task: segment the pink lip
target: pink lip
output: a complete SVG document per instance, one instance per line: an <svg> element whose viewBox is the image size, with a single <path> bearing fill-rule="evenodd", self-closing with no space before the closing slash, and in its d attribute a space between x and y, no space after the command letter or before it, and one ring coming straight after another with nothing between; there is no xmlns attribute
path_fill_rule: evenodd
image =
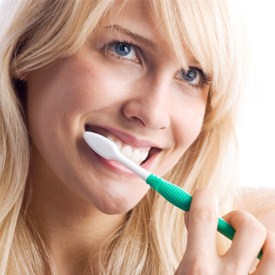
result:
<svg viewBox="0 0 275 275"><path fill-rule="evenodd" d="M98 156L100 163L101 161L104 165L108 166L108 168L118 173L126 174L130 176L134 176L135 174L124 166L118 162L110 160L105 159L99 156Z"/></svg>
<svg viewBox="0 0 275 275"><path fill-rule="evenodd" d="M141 147L139 148L145 147L143 148L151 147L155 147L159 148L156 144L149 141L139 139L128 134L119 130L112 128L108 127L100 128L102 127L92 126L89 125L87 128L92 131L103 135L105 136L109 133L108 132L120 139L125 143L126 143L134 147Z"/></svg>
<svg viewBox="0 0 275 275"><path fill-rule="evenodd" d="M126 175L131 176L136 176L132 171L127 168L122 164L118 162L111 160L105 159L93 152L96 156L96 157L102 164L107 166L110 169L117 173ZM150 168L156 157L157 157L158 153L157 153L152 156L144 163L140 166L143 167L145 169L150 170Z"/></svg>
<svg viewBox="0 0 275 275"><path fill-rule="evenodd" d="M105 136L109 134L107 133L110 133L120 139L124 142L134 147L140 147L138 148L147 147L153 147L159 149L159 152L156 152L152 155L150 157L146 162L141 165L141 166L149 171L152 164L161 151L158 146L154 143L136 138L126 133L119 130L113 128L107 127L102 128L97 126L87 125L85 129L102 135ZM111 161L103 158L94 153L99 161L110 169L116 172L117 173L122 173L126 175L128 174L130 176L134 176L133 172L132 172L125 167L121 164L114 161Z"/></svg>

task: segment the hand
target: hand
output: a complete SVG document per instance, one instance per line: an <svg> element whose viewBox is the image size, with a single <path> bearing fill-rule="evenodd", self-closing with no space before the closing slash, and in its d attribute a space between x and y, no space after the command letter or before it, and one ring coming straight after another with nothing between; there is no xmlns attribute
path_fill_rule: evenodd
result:
<svg viewBox="0 0 275 275"><path fill-rule="evenodd" d="M262 258L254 271L253 275L275 275L275 233L267 231L263 225L253 216L247 212L243 211L235 211L231 212L224 217L236 230L236 232L230 248L224 255L218 255L216 248L216 237L218 216L217 205L217 200L213 192L207 189L197 190L193 196L190 211L185 213L186 224L188 231L187 245L185 253L175 275L248 275L255 261L259 252L263 248L263 254Z"/></svg>

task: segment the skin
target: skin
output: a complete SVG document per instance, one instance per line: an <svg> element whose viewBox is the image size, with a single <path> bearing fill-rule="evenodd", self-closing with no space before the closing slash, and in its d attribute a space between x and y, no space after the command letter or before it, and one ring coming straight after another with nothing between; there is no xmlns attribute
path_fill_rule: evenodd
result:
<svg viewBox="0 0 275 275"><path fill-rule="evenodd" d="M196 139L202 126L208 94L208 85L194 87L181 77L181 65L152 19L145 11L142 1L136 1L130 4L131 8L115 17L110 15L76 54L33 72L27 78L27 108L28 126L32 142L31 162L29 180L33 189L33 199L30 206L30 213L36 221L56 266L58 274L83 274L88 260L89 254L95 252L104 239L122 223L127 212L135 206L144 196L148 190L147 185L120 165L100 159L83 140L82 135L88 125L92 129L104 135L111 135L135 147L151 146L159 148L158 152L144 165L147 169L162 176L174 166L185 151ZM188 247L176 274L198 274L196 270L206 266L204 257L211 247L211 253L207 254L209 274L221 274L221 270L227 270L229 274L246 274L232 272L239 255L245 255L236 263L246 272L263 244L267 247L274 247L273 235L267 238L266 229L255 219L247 219L247 213L230 213L228 218L240 233L233 244L228 257L219 258L215 249L216 205L208 203L216 200L209 200L209 190L201 190L194 198L188 220ZM131 54L120 57L114 49L113 38L137 45L136 51L131 47ZM274 267L266 258L263 265L274 272ZM250 231L258 234L248 234L251 238L246 238L244 232ZM189 66L198 67L189 57ZM128 30L137 35L129 35ZM113 30L108 27L115 24ZM254 274L272 274L260 272ZM204 237L209 234L209 238Z"/></svg>
<svg viewBox="0 0 275 275"><path fill-rule="evenodd" d="M270 275L274 274L275 268L274 260L275 258L275 245L274 222L270 221L261 223L255 216L243 210L238 210L228 213L224 218L236 229L236 233L232 242L231 246L224 256L218 256L216 248L216 233L218 213L217 203L217 199L214 193L208 189L196 190L192 202L190 211L185 213L185 217L188 233L187 247L182 260L175 274L177 275L198 274L214 275L223 274L239 274ZM262 247L263 253L261 261L255 260ZM270 214L269 218L274 218L274 214ZM263 215L258 218L262 219Z"/></svg>

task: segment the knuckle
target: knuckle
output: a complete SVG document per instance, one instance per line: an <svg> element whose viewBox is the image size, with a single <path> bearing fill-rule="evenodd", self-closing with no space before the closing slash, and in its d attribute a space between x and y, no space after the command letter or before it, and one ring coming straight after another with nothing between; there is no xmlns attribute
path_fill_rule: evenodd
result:
<svg viewBox="0 0 275 275"><path fill-rule="evenodd" d="M258 239L262 239L264 241L266 239L267 233L266 229L261 223L257 223L256 225L255 223L252 229L252 233L254 237Z"/></svg>
<svg viewBox="0 0 275 275"><path fill-rule="evenodd" d="M243 210L237 210L239 211L234 211L234 215L233 219L235 224L236 222L236 225L247 225L245 224L249 223L250 217L248 217L247 213Z"/></svg>
<svg viewBox="0 0 275 275"><path fill-rule="evenodd" d="M241 228L245 228L246 232L255 238L263 240L266 238L266 233L267 235L266 229L263 224L259 221L251 214L247 212L241 210L236 213L235 220L236 224Z"/></svg>
<svg viewBox="0 0 275 275"><path fill-rule="evenodd" d="M244 273L244 271L241 263L233 263L235 264L227 265L224 269L224 274L230 274L239 275L243 275Z"/></svg>
<svg viewBox="0 0 275 275"><path fill-rule="evenodd" d="M193 258L189 258L186 265L184 269L185 269L186 274L191 275L209 275L214 273L210 270L209 265L206 264L205 260L203 260L197 257L191 257Z"/></svg>
<svg viewBox="0 0 275 275"><path fill-rule="evenodd" d="M215 221L216 223L217 218L217 214L215 210L216 209L206 208L197 208L195 209L194 209L192 215L195 222L200 222L209 223Z"/></svg>

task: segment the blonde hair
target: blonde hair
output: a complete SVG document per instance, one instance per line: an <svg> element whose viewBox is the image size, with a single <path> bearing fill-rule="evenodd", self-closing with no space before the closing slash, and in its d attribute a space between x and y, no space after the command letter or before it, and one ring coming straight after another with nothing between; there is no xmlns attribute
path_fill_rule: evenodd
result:
<svg viewBox="0 0 275 275"><path fill-rule="evenodd" d="M27 184L29 157L29 143L24 114L24 77L33 71L59 59L74 53L80 48L100 21L111 9L115 1L107 0L61 0L57 1L41 0L9 1L10 8L14 5L12 20L2 29L0 55L1 64L0 87L0 140L1 144L0 173L0 274L53 274L54 270L42 242L27 218L23 195L28 199ZM234 129L234 118L242 81L242 50L241 39L232 0L187 1L157 0L149 0L148 7L155 18L160 18L159 23L167 34L167 39L185 66L187 65L183 47L183 43L203 68L212 78L211 88L203 127L198 138L166 178L176 183L192 193L195 188L208 185L218 193L222 212L231 204L231 192L234 179ZM143 200L130 212L123 226L108 239L100 251L100 261L97 274L170 274L174 272L184 252L185 240L183 215L181 211L172 206L150 190ZM127 4L127 1L119 1L119 4Z"/></svg>

